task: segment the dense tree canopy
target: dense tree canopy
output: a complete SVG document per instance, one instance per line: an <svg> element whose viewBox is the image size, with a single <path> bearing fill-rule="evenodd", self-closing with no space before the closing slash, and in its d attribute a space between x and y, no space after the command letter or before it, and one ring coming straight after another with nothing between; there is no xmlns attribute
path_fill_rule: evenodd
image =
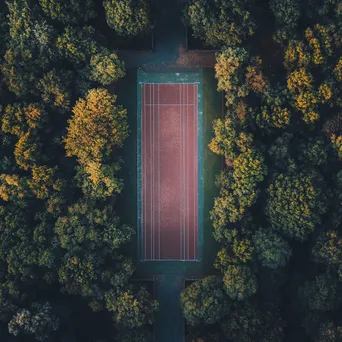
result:
<svg viewBox="0 0 342 342"><path fill-rule="evenodd" d="M194 283L188 287L182 292L181 299L181 303L185 317L191 325L196 325L202 323L207 323L212 324L220 320L223 314L229 310L229 303L228 298L224 293L222 281L217 276L211 276Z"/></svg>
<svg viewBox="0 0 342 342"><path fill-rule="evenodd" d="M220 341L339 341L341 337L341 291L342 270L341 266L342 182L341 166L342 154L341 95L342 67L342 9L340 1L292 0L274 0L263 2L194 1L185 6L186 23L195 37L202 39L203 43L223 50L216 54L215 69L218 87L225 97L225 115L213 121L213 136L209 145L211 151L222 157L223 168L215 179L218 191L211 213L214 237L220 245L214 266L220 271L225 292L230 298L229 310L221 316L219 323L198 326L196 338L210 341L209 332ZM233 21L235 30L226 30Z"/></svg>
<svg viewBox="0 0 342 342"><path fill-rule="evenodd" d="M229 45L236 45L240 43L248 36L254 34L255 23L250 12L249 11L253 4L253 1L237 0L238 1L216 0L212 1L204 0L192 0L188 2L185 12L186 23L191 27L194 33L195 37L204 39L206 44L211 46L218 47L226 44Z"/></svg>
<svg viewBox="0 0 342 342"><path fill-rule="evenodd" d="M105 47L99 37L98 29L90 24L97 13L94 1L26 0L14 0L0 5L0 161L0 339L6 341L131 341L151 341L151 327L158 304L151 296L151 292L139 283L130 281L136 269L129 251L135 236L135 229L122 221L116 203L124 185L120 176L122 147L129 133L126 110L116 102L117 96L103 87L115 82L125 75L124 63L120 61L115 50Z"/></svg>
<svg viewBox="0 0 342 342"><path fill-rule="evenodd" d="M108 25L115 30L116 33L123 36L135 36L142 33L146 32L150 30L152 25L151 21L150 4L149 0L103 0L103 5L106 13L106 17Z"/></svg>

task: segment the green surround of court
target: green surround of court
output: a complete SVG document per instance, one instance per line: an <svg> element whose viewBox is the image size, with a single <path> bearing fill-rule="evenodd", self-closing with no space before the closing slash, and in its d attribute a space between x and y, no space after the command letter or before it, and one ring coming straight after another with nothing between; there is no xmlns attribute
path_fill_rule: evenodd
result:
<svg viewBox="0 0 342 342"><path fill-rule="evenodd" d="M202 163L203 167L202 180L203 193L202 204L198 207L204 209L200 212L203 217L201 249L202 253L200 262L166 261L138 262L136 276L143 278L152 277L157 274L164 274L177 272L183 274L185 278L199 277L216 272L212 266L218 249L212 234L213 230L210 218L209 213L212 208L214 198L218 193L215 183L215 178L222 166L222 159L209 150L208 145L212 136L212 121L222 115L222 94L217 91L217 83L212 69L204 69L200 71L202 79L202 106L203 110L202 135L199 148L202 152ZM122 173L125 186L119 201L118 206L123 222L128 224L134 227L138 227L137 215L133 214L138 212L138 205L136 193L138 195L138 154L138 143L137 139L138 133L137 117L138 109L138 94L137 90L138 78L138 71L135 69L127 71L127 76L118 85L118 102L127 108L130 127L131 131L123 153L125 157ZM132 247L132 253L138 261L137 244Z"/></svg>

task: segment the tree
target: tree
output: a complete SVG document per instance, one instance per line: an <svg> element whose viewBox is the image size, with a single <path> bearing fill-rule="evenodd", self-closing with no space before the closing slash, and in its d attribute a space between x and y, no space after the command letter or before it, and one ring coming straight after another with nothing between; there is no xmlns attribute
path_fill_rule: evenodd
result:
<svg viewBox="0 0 342 342"><path fill-rule="evenodd" d="M41 341L47 341L52 335L54 331L58 330L59 326L59 320L52 312L52 307L48 302L44 303L38 303L34 302L31 306L30 310L26 309L19 310L9 323L8 328L10 333L16 336L20 334L33 335L36 340Z"/></svg>
<svg viewBox="0 0 342 342"><path fill-rule="evenodd" d="M237 302L232 307L230 313L221 321L221 329L223 330L225 337L231 341L236 341L251 342L255 341L270 342L283 341L283 328L284 324L278 312L272 312L270 311L262 312L256 307L247 302Z"/></svg>
<svg viewBox="0 0 342 342"><path fill-rule="evenodd" d="M69 207L67 216L60 216L57 221L54 229L61 247L65 252L62 265L58 272L60 283L64 285L64 289L68 292L74 294L80 294L84 296L92 296L99 299L103 297L99 279L103 279L106 271L105 260L109 266L111 260L114 265L116 259L120 260L122 258L119 252L122 245L130 242L134 233L132 229L125 225L120 225L119 219L110 206L106 206L102 209L98 209L85 202L80 201ZM118 264L119 269L123 269L122 265ZM114 268L112 271L114 277L114 271L119 272Z"/></svg>
<svg viewBox="0 0 342 342"><path fill-rule="evenodd" d="M320 323L318 332L316 336L315 337L315 342L336 342L342 339L342 326L339 324L335 324L335 322L331 321L325 321L327 322Z"/></svg>
<svg viewBox="0 0 342 342"><path fill-rule="evenodd" d="M110 84L116 81L120 78L124 77L125 73L124 68L124 63L120 61L115 53L111 53L106 49L104 49L99 53L91 56L90 62L89 75L90 80L99 82L101 85L105 86Z"/></svg>
<svg viewBox="0 0 342 342"><path fill-rule="evenodd" d="M314 166L319 165L325 165L328 157L327 150L327 146L328 144L323 139L319 137L315 138L310 138L305 142L301 143L299 149L302 153L299 155L299 159L300 159L302 163L306 163L306 164Z"/></svg>
<svg viewBox="0 0 342 342"><path fill-rule="evenodd" d="M77 172L75 178L77 186L81 188L83 193L87 198L100 199L105 199L108 197L121 193L123 186L123 180L117 176L121 169L121 163L116 163L105 165L93 164L90 171L87 167L85 171L82 167L78 166L76 168Z"/></svg>
<svg viewBox="0 0 342 342"><path fill-rule="evenodd" d="M117 294L113 291L106 293L106 305L109 311L113 311L115 324L131 329L137 329L149 324L153 324L154 316L158 308L158 302L151 299L149 294L144 288L140 288L140 290L134 292L130 290Z"/></svg>
<svg viewBox="0 0 342 342"><path fill-rule="evenodd" d="M230 265L225 272L223 277L224 287L226 292L231 299L238 300L243 300L250 296L256 294L258 287L257 280L255 275L249 266L245 265Z"/></svg>
<svg viewBox="0 0 342 342"><path fill-rule="evenodd" d="M65 186L65 181L61 179L56 179L56 175L57 168L50 168L46 166L36 166L36 165L32 167L32 177L27 181L28 187L29 185L31 191L35 194L37 198L42 199L46 199L52 196L56 192L61 192Z"/></svg>
<svg viewBox="0 0 342 342"><path fill-rule="evenodd" d="M241 43L249 36L253 35L256 26L250 11L254 3L243 0L238 0L230 2L225 0L217 0L213 1L201 0L192 0L188 2L185 12L185 19L187 24L193 31L193 35L197 38L204 40L206 45L217 47L225 45L233 46Z"/></svg>
<svg viewBox="0 0 342 342"><path fill-rule="evenodd" d="M253 135L244 132L240 132L238 124L227 115L224 119L216 119L213 123L214 132L214 136L210 142L209 147L214 154L223 155L228 162L232 163L237 157L240 152L244 152L248 149L252 147Z"/></svg>
<svg viewBox="0 0 342 342"><path fill-rule="evenodd" d="M233 162L233 170L229 169L224 170L217 178L216 184L220 189L220 195L214 200L214 207L211 213L211 217L215 230L215 234L218 239L223 235L222 230L224 230L228 222L234 223L241 220L247 209L253 205L256 201L259 193L258 189L258 185L264 178L266 171L262 155L256 150L249 149L238 156Z"/></svg>
<svg viewBox="0 0 342 342"><path fill-rule="evenodd" d="M268 189L269 196L266 207L266 212L272 229L284 233L290 237L303 241L314 231L316 224L320 224L321 220L320 215L326 211L326 206L324 203L323 183L320 175L313 172L309 174L303 173L299 173L292 175L279 174L275 176L275 180L270 185Z"/></svg>
<svg viewBox="0 0 342 342"><path fill-rule="evenodd" d="M328 266L339 266L342 261L342 239L339 235L337 231L330 230L323 233L318 237L315 245L312 251L312 256L314 261L318 263L324 264Z"/></svg>
<svg viewBox="0 0 342 342"><path fill-rule="evenodd" d="M36 88L40 91L43 101L53 107L56 107L66 111L70 110L71 102L71 85L73 80L73 76L72 72L65 70L60 69L60 70L53 69L45 74L39 81Z"/></svg>
<svg viewBox="0 0 342 342"><path fill-rule="evenodd" d="M212 324L217 322L229 311L229 302L222 288L222 281L219 276L210 276L197 281L185 288L181 294L181 298L180 299L183 312L185 318L190 325L197 325L202 323L207 324Z"/></svg>
<svg viewBox="0 0 342 342"><path fill-rule="evenodd" d="M300 295L303 299L309 310L314 311L319 311L324 312L333 310L337 309L340 303L340 297L338 292L337 285L336 281L334 277L326 274L316 276L312 281L307 281L299 291Z"/></svg>
<svg viewBox="0 0 342 342"><path fill-rule="evenodd" d="M134 37L139 34L148 32L151 28L150 13L150 6L148 0L104 0L103 5L105 9L106 17L108 26L114 29L116 33L122 36Z"/></svg>
<svg viewBox="0 0 342 342"><path fill-rule="evenodd" d="M230 265L235 264L241 264L246 263L252 260L254 248L251 243L248 239L240 239L234 238L233 241L229 241L230 245L229 250L224 247L218 252L215 267L219 269L224 273L224 272Z"/></svg>
<svg viewBox="0 0 342 342"><path fill-rule="evenodd" d="M265 229L260 229L254 233L253 240L256 254L258 259L261 263L263 267L274 269L285 266L291 256L292 252L287 242L278 235Z"/></svg>
<svg viewBox="0 0 342 342"><path fill-rule="evenodd" d="M27 170L35 166L39 157L39 145L37 142L36 138L31 130L30 130L22 136L21 136L15 146L14 155L17 163L22 169Z"/></svg>
<svg viewBox="0 0 342 342"><path fill-rule="evenodd" d="M114 147L121 147L128 134L127 111L120 106L115 106L116 96L111 95L107 89L91 89L88 93L85 99L79 99L73 109L73 115L69 122L68 132L65 141L66 154L70 157L75 155L81 164L86 164L91 161L96 162L101 162L103 157L109 155Z"/></svg>
<svg viewBox="0 0 342 342"><path fill-rule="evenodd" d="M51 39L45 44L41 38L37 33L42 31L43 25L41 19L37 14L37 11L30 11L31 4L31 0L16 0L8 3L9 14L8 18L10 38L1 68L3 74L10 90L19 97L23 97L36 94L35 83L41 72L42 68L46 67L54 58L51 48L54 40ZM50 30L45 30L46 35L53 36L52 32L47 33Z"/></svg>
<svg viewBox="0 0 342 342"><path fill-rule="evenodd" d="M81 21L87 21L92 18L96 17L96 13L94 9L94 5L93 0L88 0L84 1L78 0L72 0L68 1L62 0L39 0L40 5L45 14L51 18L65 23L77 24Z"/></svg>
<svg viewBox="0 0 342 342"><path fill-rule="evenodd" d="M78 28L70 26L66 26L63 33L57 37L56 44L57 51L60 57L65 58L71 62L76 64L77 66L81 64L86 62L90 57L98 52L98 48L97 44L95 40L95 31L93 27L89 26L85 26L81 28Z"/></svg>
<svg viewBox="0 0 342 342"><path fill-rule="evenodd" d="M289 39L296 33L296 29L301 15L301 11L300 4L297 0L270 0L270 7L275 17L277 30L275 36L277 41L283 42Z"/></svg>
<svg viewBox="0 0 342 342"><path fill-rule="evenodd" d="M238 98L244 98L248 95L249 91L247 86L245 82L245 70L250 61L250 56L244 48L238 47L234 48L232 47L228 47L222 51L222 53L218 55L215 67L216 77L218 80L218 90L226 92L226 99L228 105L232 105L236 103Z"/></svg>

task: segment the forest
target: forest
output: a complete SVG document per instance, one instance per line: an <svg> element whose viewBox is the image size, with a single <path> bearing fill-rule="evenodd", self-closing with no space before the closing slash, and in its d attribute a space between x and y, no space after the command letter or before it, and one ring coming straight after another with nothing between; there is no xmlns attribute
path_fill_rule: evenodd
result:
<svg viewBox="0 0 342 342"><path fill-rule="evenodd" d="M209 147L215 153L223 157L226 165L216 179L219 195L215 200L211 213L214 235L220 246L215 263L217 273L193 283L182 292L181 301L187 324L188 341L342 341L342 233L341 229L342 143L342 99L341 95L342 67L342 2L338 0L321 1L317 0L213 0L190 0L184 12L186 21L196 37L202 39L205 45L221 49L215 67L219 91L224 92L226 104L225 116L213 122L214 136Z"/></svg>
<svg viewBox="0 0 342 342"><path fill-rule="evenodd" d="M107 0L99 4L92 0L14 0L0 3L0 61L1 65L0 90L1 115L0 154L0 341L17 341L120 341L151 341L151 327L158 304L144 287L131 281L135 268L135 261L129 253L129 245L135 243L135 229L122 222L116 210L117 202L124 185L120 175L122 160L121 149L129 133L126 110L117 101L117 97L109 87L125 75L125 67L98 27L105 24L119 35L129 38L150 27L148 2L141 1L137 9L130 0L116 1Z"/></svg>
<svg viewBox="0 0 342 342"><path fill-rule="evenodd" d="M342 1L336 0L183 0L183 20L193 36L201 41L204 49L218 49L215 70L219 91L225 95L225 115L213 122L213 138L208 148L226 163L215 181L219 191L210 214L215 238L220 247L214 265L216 272L185 287L180 299L186 323L186 341L191 342L213 342L342 341L342 90ZM132 281L136 263L131 251L136 242L136 228L122 222L117 207L124 184L121 172L123 160L122 148L130 132L126 109L117 101L116 82L125 76L125 63L119 59L114 38L119 41L133 39L153 30L153 2L145 0L8 0L0 2L0 335L0 341L103 342L150 342L158 303L142 284Z"/></svg>

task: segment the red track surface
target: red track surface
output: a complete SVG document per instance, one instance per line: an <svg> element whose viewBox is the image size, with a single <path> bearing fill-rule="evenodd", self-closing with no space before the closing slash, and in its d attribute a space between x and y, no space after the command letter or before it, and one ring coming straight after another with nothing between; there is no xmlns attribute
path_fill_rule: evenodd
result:
<svg viewBox="0 0 342 342"><path fill-rule="evenodd" d="M197 84L143 84L142 89L142 231L144 260L196 260L198 245L198 191L197 120Z"/></svg>

